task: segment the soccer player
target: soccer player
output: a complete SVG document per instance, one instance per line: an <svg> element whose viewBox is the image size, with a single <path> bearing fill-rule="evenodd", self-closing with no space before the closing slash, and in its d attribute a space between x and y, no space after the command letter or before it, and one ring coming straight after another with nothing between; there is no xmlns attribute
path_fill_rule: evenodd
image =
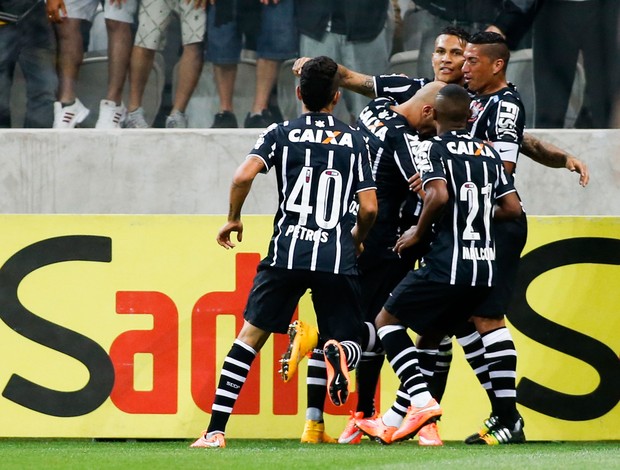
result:
<svg viewBox="0 0 620 470"><path fill-rule="evenodd" d="M408 247L418 245L433 230L435 236L429 252L418 270L410 271L394 290L376 319L377 330L391 365L411 399L407 414L398 428L391 427L389 434L384 436L389 443L411 438L427 423L440 417L443 412L429 391L419 369L416 348L405 329L410 328L417 333L438 341L480 308L492 290L496 272L493 217L509 219L519 217L522 210L510 178L505 175L499 154L482 140L470 136L466 129L470 99L468 94L462 87L452 84L439 90L434 108L438 136L417 146L416 162L422 178L425 195L424 204L418 223L399 238L394 249L398 254Z"/></svg>
<svg viewBox="0 0 620 470"><path fill-rule="evenodd" d="M516 408L516 352L510 332L506 327L504 318L511 298L521 252L525 244L527 233L526 217L524 211L518 219L498 223L496 233L496 256L497 261L496 286L484 305L472 317L472 322L462 322L454 330L478 379L489 395L492 407L491 417L485 421L480 431L466 438L465 442L492 445L524 442L523 421ZM464 52L463 74L469 91L474 97L471 103L471 115L466 126L472 135L492 144L500 156L507 174L512 178L523 136L525 118L523 106L516 90L506 82L505 73L509 58L509 51L504 39L498 34L484 31L471 37ZM438 345L434 338L429 338L422 334L418 339L420 362L431 363L429 357ZM435 386L434 391L440 399L446 382L437 385L436 374L424 372L428 382ZM355 422L358 427L385 430L381 423Z"/></svg>
<svg viewBox="0 0 620 470"><path fill-rule="evenodd" d="M356 259L377 212L375 185L370 171L368 151L363 139L354 129L335 119L331 113L340 96L338 89L337 64L327 57L317 57L304 64L296 96L302 100L305 114L292 121L270 126L259 138L245 161L236 171L231 188L228 221L219 231L216 241L227 250L236 246L230 239L232 232L237 232L237 240L241 242L243 233L241 210L256 174L275 168L278 186L279 207L274 220L274 231L267 255L259 265L244 313L245 322L224 362L208 427L191 446L208 448L225 447L225 428L241 389L254 359L272 332L285 333L299 299L310 288L320 331L327 339L323 348L325 360L324 376L331 401L337 406L345 403L348 395L349 370L355 367L360 358L361 314ZM350 211L356 195L358 200L357 218ZM323 432L322 415L317 421L317 432Z"/></svg>
<svg viewBox="0 0 620 470"><path fill-rule="evenodd" d="M361 441L362 433L355 425L355 420L375 416L374 396L384 359L384 353L374 327L374 320L392 290L413 266L418 253L410 253L402 257L393 252L393 248L401 232L401 213L412 194L409 190L408 179L417 172L413 157L415 148L420 142L419 135L426 136L434 135L433 104L437 93L446 83L436 81L425 85L409 100L399 105L390 98L375 98L361 112L357 122L358 128L367 140L370 152L373 174L377 187L378 212L377 219L364 244L364 251L358 259L365 324L362 358L356 370L358 398L356 411L352 413L347 425L337 441L343 444L356 444ZM312 391L317 387L308 382L308 402L320 399L321 393L318 389L314 400ZM416 201L413 205L412 219L417 219L421 206L421 200L414 194Z"/></svg>
<svg viewBox="0 0 620 470"><path fill-rule="evenodd" d="M499 222L496 228L496 247L498 270L496 287L483 308L471 318L482 339L492 392L490 396L492 407L491 417L485 421L479 433L468 437L466 443L494 444L519 443L526 441L523 431L524 423L516 408L516 375L517 355L511 335L505 324L505 316L511 299L521 253L527 238L527 222L524 211L519 219ZM468 129L472 135L490 142L499 154L507 174L513 178L522 140L525 122L524 108L517 91L505 79L510 53L506 42L501 35L491 32L481 32L472 36L465 50L465 61L463 72L468 90L474 95L471 105L471 116L468 123Z"/></svg>

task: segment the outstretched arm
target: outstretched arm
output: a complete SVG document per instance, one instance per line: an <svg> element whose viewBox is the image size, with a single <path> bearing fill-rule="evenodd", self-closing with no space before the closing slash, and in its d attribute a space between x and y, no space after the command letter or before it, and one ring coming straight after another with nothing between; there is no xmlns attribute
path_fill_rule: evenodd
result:
<svg viewBox="0 0 620 470"><path fill-rule="evenodd" d="M357 93L368 97L372 99L376 97L374 85L374 81L372 76L353 71L338 63L338 72L340 76L340 81L339 86ZM297 59L293 65L292 70L293 74L300 77L302 66L311 58L307 57L302 57Z"/></svg>
<svg viewBox="0 0 620 470"><path fill-rule="evenodd" d="M580 175L579 184L584 187L589 183L589 173L587 165L582 161L556 146L548 142L544 142L537 138L526 132L524 135L521 151L522 153L538 163L553 168L565 168Z"/></svg>

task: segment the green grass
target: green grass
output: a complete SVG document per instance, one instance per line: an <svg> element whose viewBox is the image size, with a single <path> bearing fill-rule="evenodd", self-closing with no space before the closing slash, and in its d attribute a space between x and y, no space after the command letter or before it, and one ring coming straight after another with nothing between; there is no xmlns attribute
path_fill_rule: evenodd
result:
<svg viewBox="0 0 620 470"><path fill-rule="evenodd" d="M258 469L338 469L347 470L371 468L375 470L384 469L409 469L413 468L436 469L452 468L461 469L620 469L620 442L542 442L500 447L467 446L461 443L451 442L440 448L421 448L413 441L385 447L365 439L360 446L328 445L303 445L294 440L253 440L229 439L225 449L188 449L190 441L123 441L109 442L68 439L0 439L0 469L149 469Z"/></svg>

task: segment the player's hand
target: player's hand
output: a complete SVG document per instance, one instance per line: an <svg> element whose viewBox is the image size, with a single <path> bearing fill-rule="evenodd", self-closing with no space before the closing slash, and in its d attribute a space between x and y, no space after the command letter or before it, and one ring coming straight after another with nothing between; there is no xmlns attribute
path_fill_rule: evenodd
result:
<svg viewBox="0 0 620 470"><path fill-rule="evenodd" d="M356 224L351 231L356 250L356 254L358 257L363 253L364 249L363 241L359 239L359 235L358 228L357 224Z"/></svg>
<svg viewBox="0 0 620 470"><path fill-rule="evenodd" d="M421 177L419 173L415 173L415 174L411 176L408 180L410 190L417 193L422 190L422 181Z"/></svg>
<svg viewBox="0 0 620 470"><path fill-rule="evenodd" d="M236 245L231 241L230 236L232 232L237 232L237 241L242 242L243 226L242 222L239 220L237 221L230 221L225 224L219 231L216 240L218 244L226 249L233 249Z"/></svg>
<svg viewBox="0 0 620 470"><path fill-rule="evenodd" d="M299 76L301 75L301 71L304 64L312 58L309 57L299 57L294 63L292 67L292 71L295 76Z"/></svg>
<svg viewBox="0 0 620 470"><path fill-rule="evenodd" d="M403 233L397 241L393 249L393 251L400 255L404 250L418 243L419 241L417 237L417 226L413 226Z"/></svg>
<svg viewBox="0 0 620 470"><path fill-rule="evenodd" d="M589 172L588 168L586 164L575 157L569 156L566 161L566 167L569 171L573 172L577 172L580 176L579 180L579 184L583 187L587 186L589 179Z"/></svg>
<svg viewBox="0 0 620 470"><path fill-rule="evenodd" d="M46 6L48 16L48 20L52 23L62 23L63 19L67 17L67 13L65 4L63 0L48 0Z"/></svg>

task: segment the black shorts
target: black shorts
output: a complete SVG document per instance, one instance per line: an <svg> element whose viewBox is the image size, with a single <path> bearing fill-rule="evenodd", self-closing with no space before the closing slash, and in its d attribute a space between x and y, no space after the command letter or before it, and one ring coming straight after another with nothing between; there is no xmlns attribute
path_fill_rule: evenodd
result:
<svg viewBox="0 0 620 470"><path fill-rule="evenodd" d="M317 320L317 325L322 338L335 339L339 341L348 340L360 342L362 329L359 280L358 276L268 267L259 265L248 299L244 315L246 321L263 330L276 333L286 333L299 300L307 290L311 289L311 296Z"/></svg>
<svg viewBox="0 0 620 470"><path fill-rule="evenodd" d="M493 288L484 286L453 285L429 281L418 271L411 271L392 292L384 307L391 314L398 318L403 325L411 329L420 335L453 335L455 330L474 313L489 295Z"/></svg>
<svg viewBox="0 0 620 470"><path fill-rule="evenodd" d="M487 318L503 318L512 299L521 254L527 239L527 219L524 212L519 219L495 223L495 234L497 274L493 291L477 312L476 316Z"/></svg>
<svg viewBox="0 0 620 470"><path fill-rule="evenodd" d="M375 259L372 263L366 261L362 255L359 260L361 295L361 302L363 310L363 317L364 321L374 323L376 317L381 310L392 291L411 269L410 262L400 258L396 258L379 260Z"/></svg>

